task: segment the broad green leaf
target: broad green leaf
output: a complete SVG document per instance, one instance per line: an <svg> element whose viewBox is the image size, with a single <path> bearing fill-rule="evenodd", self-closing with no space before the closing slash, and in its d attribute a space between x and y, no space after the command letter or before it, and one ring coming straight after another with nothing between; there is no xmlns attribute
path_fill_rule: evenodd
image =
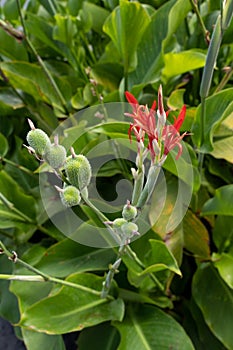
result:
<svg viewBox="0 0 233 350"><path fill-rule="evenodd" d="M7 57L12 60L28 61L28 55L24 45L23 42L19 42L14 38L8 34L4 31L3 31L1 27L0 34L0 40L1 44L0 49L0 54Z"/></svg>
<svg viewBox="0 0 233 350"><path fill-rule="evenodd" d="M212 259L214 263L214 265L217 269L220 275L223 279L228 285L232 290L233 288L233 249L230 251L232 252L219 254L218 253L214 253Z"/></svg>
<svg viewBox="0 0 233 350"><path fill-rule="evenodd" d="M183 223L184 245L186 249L195 255L195 257L202 259L206 259L210 258L209 236L206 228L202 222L198 219L196 215L189 210L188 210L184 218Z"/></svg>
<svg viewBox="0 0 233 350"><path fill-rule="evenodd" d="M189 338L182 327L170 316L156 307L152 306L130 304L127 308L125 317L122 323L114 322L113 324L119 331L121 335L121 341L118 349L121 350L153 350L170 349L195 350Z"/></svg>
<svg viewBox="0 0 233 350"><path fill-rule="evenodd" d="M233 111L233 88L230 88L223 91L217 93L210 97L206 99L206 115L204 135L205 135L204 142L202 149L205 153L209 153L209 152L213 151L213 138L214 132L221 122L229 116ZM196 119L194 123L192 131L193 135L192 137L196 145L199 147L201 146L201 105L199 105L197 109L196 115Z"/></svg>
<svg viewBox="0 0 233 350"><path fill-rule="evenodd" d="M64 343L61 335L49 335L42 333L36 332L32 330L28 330L23 328L22 329L23 340L27 348L27 350L39 350L43 349L56 350L66 350L65 345Z"/></svg>
<svg viewBox="0 0 233 350"><path fill-rule="evenodd" d="M10 282L11 281L4 280L0 280L0 316L6 319L13 324L17 322L19 318L19 314L18 303L16 296L9 290ZM0 274L11 274L13 273L13 269L14 267L12 263L6 256L2 255L0 257Z"/></svg>
<svg viewBox="0 0 233 350"><path fill-rule="evenodd" d="M151 208L149 214L149 219L154 231L165 241L167 246L175 257L180 266L182 260L183 244L183 229L179 224L181 219L185 213L183 210L183 204L179 203L177 194L178 188L178 182L176 178L170 175L166 180L166 184L164 181L159 181L152 196ZM185 197L183 195L182 202Z"/></svg>
<svg viewBox="0 0 233 350"><path fill-rule="evenodd" d="M86 11L91 18L92 22L92 29L99 33L103 33L103 28L102 30L105 21L109 15L110 13L109 11L102 7L96 5L90 2L86 2L86 0L83 4L83 9L85 13Z"/></svg>
<svg viewBox="0 0 233 350"><path fill-rule="evenodd" d="M164 60L165 66L162 73L165 79L165 80L178 75L200 68L202 68L205 64L206 55L203 53L199 51L193 50L187 50L189 51L184 51L176 53L168 53L164 55Z"/></svg>
<svg viewBox="0 0 233 350"><path fill-rule="evenodd" d="M140 3L132 2L121 0L120 2L120 6L114 9L114 10L107 19L104 24L103 29L105 33L109 35L117 49L123 61L125 72L127 72L131 69L135 68L137 56L136 55L136 50L139 43L144 32L150 21L150 17L149 16Z"/></svg>
<svg viewBox="0 0 233 350"><path fill-rule="evenodd" d="M232 328L228 325L232 325L233 303L233 290L229 288L212 265L208 264L204 264L199 267L194 276L192 289L195 301L201 310L203 314L205 321L216 337L225 345L227 349L233 349L233 337Z"/></svg>
<svg viewBox="0 0 233 350"><path fill-rule="evenodd" d="M149 83L153 83L161 79L161 73L164 65L163 58L163 52L171 51L169 47L169 42L180 25L181 21L185 18L187 14L191 9L190 1L186 0L173 0L166 3L159 8L151 18L151 21L144 33L137 50L138 62L137 69L133 72L129 74L129 86L143 86Z"/></svg>
<svg viewBox="0 0 233 350"><path fill-rule="evenodd" d="M170 109L175 109L179 108L180 110L184 104L184 98L183 98L185 91L185 89L183 89L173 90L167 101L167 104Z"/></svg>
<svg viewBox="0 0 233 350"><path fill-rule="evenodd" d="M216 350L226 350L225 346L216 338L207 325L201 311L192 298L185 305L185 311L184 326L186 330L191 338L196 349L206 349L208 348ZM191 313L189 316L189 312ZM186 306L188 309L187 311Z"/></svg>
<svg viewBox="0 0 233 350"><path fill-rule="evenodd" d="M11 202L18 210L27 215L34 221L36 216L36 209L35 207L36 203L35 199L31 196L30 195L26 195L22 189L17 183L17 182L10 177L5 171L1 171L0 174L0 192L5 196L7 200Z"/></svg>
<svg viewBox="0 0 233 350"><path fill-rule="evenodd" d="M74 17L66 15L64 16L58 13L56 13L54 17L55 18L56 24L54 27L53 32L53 36L54 40L58 40L64 43L68 46L72 43L73 37L77 35L77 27L75 22L78 20Z"/></svg>
<svg viewBox="0 0 233 350"><path fill-rule="evenodd" d="M214 157L218 159L224 159L231 163L233 163L233 136L229 137L227 137L220 140L214 142L213 145L213 149L211 153L210 154Z"/></svg>
<svg viewBox="0 0 233 350"><path fill-rule="evenodd" d="M117 349L117 347L120 341L120 338L119 333L116 328L107 323L103 323L103 324L88 328L83 330L79 336L78 339L78 349L81 350L94 349L113 350Z"/></svg>
<svg viewBox="0 0 233 350"><path fill-rule="evenodd" d="M63 286L58 292L36 303L24 311L21 316L20 326L27 328L32 328L36 331L43 332L47 334L61 334L78 330L88 327L110 320L122 320L124 313L124 302L120 299L109 301L101 298L88 292L65 286ZM68 277L67 281L85 286L100 292L102 289L103 278L89 274L74 274Z"/></svg>
<svg viewBox="0 0 233 350"><path fill-rule="evenodd" d="M226 184L231 184L232 182L232 164L222 159L214 159L213 157L209 157L211 158L208 158L207 167L209 172L214 175L220 178L226 182Z"/></svg>
<svg viewBox="0 0 233 350"><path fill-rule="evenodd" d="M106 270L111 262L113 262L116 256L112 249L97 249L90 247L82 245L76 242L69 239L66 239L52 246L46 251L44 253L39 262L37 263L36 268L50 275L60 277L64 277L72 273L77 272L91 271Z"/></svg>
<svg viewBox="0 0 233 350"><path fill-rule="evenodd" d="M8 142L5 136L1 133L0 134L0 158L5 156L7 154L9 147Z"/></svg>
<svg viewBox="0 0 233 350"><path fill-rule="evenodd" d="M93 66L92 70L92 74L94 78L99 84L103 85L105 89L112 91L113 91L119 88L118 87L122 78L123 72L122 66L121 65L116 63L107 62L105 63L98 63Z"/></svg>
<svg viewBox="0 0 233 350"><path fill-rule="evenodd" d="M6 115L6 116L12 113L12 109L15 110L24 107L24 103L23 102L12 90L13 89L5 88L0 88L0 104L1 116Z"/></svg>
<svg viewBox="0 0 233 350"><path fill-rule="evenodd" d="M220 252L228 251L230 249L229 248L233 247L233 217L231 216L221 216L221 215L217 217L213 231L213 236L214 242Z"/></svg>
<svg viewBox="0 0 233 350"><path fill-rule="evenodd" d="M209 199L204 205L202 209L202 215L218 215L233 216L233 203L232 199L233 193L233 185L227 185L217 189L213 198Z"/></svg>
<svg viewBox="0 0 233 350"><path fill-rule="evenodd" d="M169 275L169 271L176 273L176 274L181 275L179 268L175 259L169 250L164 242L156 240L150 239L149 241L151 246L147 253L144 264L146 269L143 269L136 264L131 258L127 256L123 256L122 258L128 269L128 277L131 284L142 289L150 289L150 287L154 287L154 283L149 274L158 273L157 277L163 285L165 284Z"/></svg>
<svg viewBox="0 0 233 350"><path fill-rule="evenodd" d="M55 94L53 89L50 84L47 78L41 68L35 64L24 62L19 62L15 61L13 62L4 62L0 64L1 69L9 80L11 85L16 89L20 89L25 92L29 94L37 101L41 101L53 103L59 106L60 102Z"/></svg>

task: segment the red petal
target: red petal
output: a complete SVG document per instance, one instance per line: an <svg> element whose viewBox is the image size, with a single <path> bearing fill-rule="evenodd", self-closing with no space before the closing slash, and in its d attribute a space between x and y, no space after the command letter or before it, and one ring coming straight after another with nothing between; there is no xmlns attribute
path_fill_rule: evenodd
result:
<svg viewBox="0 0 233 350"><path fill-rule="evenodd" d="M130 104L134 106L139 104L137 100L130 92L126 91L125 94L126 98Z"/></svg>
<svg viewBox="0 0 233 350"><path fill-rule="evenodd" d="M178 117L174 123L173 125L176 130L179 131L180 128L183 123L183 122L185 118L186 111L186 107L185 104L182 108Z"/></svg>

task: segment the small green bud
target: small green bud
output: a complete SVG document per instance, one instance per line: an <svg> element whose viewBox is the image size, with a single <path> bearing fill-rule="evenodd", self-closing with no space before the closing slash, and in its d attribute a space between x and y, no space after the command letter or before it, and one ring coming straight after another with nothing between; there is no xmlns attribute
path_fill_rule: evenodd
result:
<svg viewBox="0 0 233 350"><path fill-rule="evenodd" d="M66 186L63 190L59 190L61 200L63 204L67 207L72 207L80 204L81 200L81 196L79 191L76 187L69 185L70 186Z"/></svg>
<svg viewBox="0 0 233 350"><path fill-rule="evenodd" d="M138 230L138 226L134 223L130 222L126 222L128 223L123 224L121 228L123 233L127 236L130 237L135 235L139 235Z"/></svg>
<svg viewBox="0 0 233 350"><path fill-rule="evenodd" d="M137 215L137 209L136 207L131 205L129 200L128 202L127 200L127 204L123 207L122 215L125 220L129 221L135 219Z"/></svg>
<svg viewBox="0 0 233 350"><path fill-rule="evenodd" d="M47 148L45 152L44 158L49 164L52 168L57 169L58 169L65 163L66 159L66 150L62 145L58 145L54 144L47 147Z"/></svg>
<svg viewBox="0 0 233 350"><path fill-rule="evenodd" d="M33 129L29 131L26 137L28 143L35 151L38 155L43 155L47 147L51 144L48 136L43 130L39 129Z"/></svg>
<svg viewBox="0 0 233 350"><path fill-rule="evenodd" d="M90 182L92 174L90 164L88 160L85 156L72 154L72 156L68 157L65 164L65 171L67 176L70 183L75 186L79 189L81 190L88 186Z"/></svg>
<svg viewBox="0 0 233 350"><path fill-rule="evenodd" d="M122 218L119 218L115 219L112 223L113 230L114 229L118 230L121 229L122 225L126 224L128 222L124 219Z"/></svg>

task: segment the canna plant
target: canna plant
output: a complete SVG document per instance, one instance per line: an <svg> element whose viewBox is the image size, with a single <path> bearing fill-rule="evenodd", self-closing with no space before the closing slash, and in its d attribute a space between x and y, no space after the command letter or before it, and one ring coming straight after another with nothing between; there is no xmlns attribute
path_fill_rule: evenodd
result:
<svg viewBox="0 0 233 350"><path fill-rule="evenodd" d="M28 350L41 348L68 349L62 334L75 332L79 350L96 348L116 350L171 349L233 349L232 330L232 200L232 114L233 108L232 69L233 1L191 0L145 1L38 1L10 0L0 2L0 263L0 315L11 322ZM153 97L158 93L157 107Z"/></svg>

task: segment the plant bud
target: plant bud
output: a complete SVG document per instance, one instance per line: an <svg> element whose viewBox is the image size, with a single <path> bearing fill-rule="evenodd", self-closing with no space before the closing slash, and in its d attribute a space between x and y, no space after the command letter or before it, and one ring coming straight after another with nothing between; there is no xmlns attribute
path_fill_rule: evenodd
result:
<svg viewBox="0 0 233 350"><path fill-rule="evenodd" d="M85 156L81 155L76 155L72 154L72 156L68 157L65 164L65 171L67 176L70 183L75 186L80 190L81 190L88 186L90 182L92 174L91 173L91 168L90 164L88 160Z"/></svg>
<svg viewBox="0 0 233 350"><path fill-rule="evenodd" d="M45 159L49 164L52 168L57 169L59 168L65 163L66 159L66 150L62 145L58 145L54 144L46 148L45 154L44 157Z"/></svg>
<svg viewBox="0 0 233 350"><path fill-rule="evenodd" d="M39 129L33 129L29 131L26 137L28 143L30 147L32 147L38 155L43 155L47 147L51 144L50 140L48 136L43 130Z"/></svg>
<svg viewBox="0 0 233 350"><path fill-rule="evenodd" d="M76 187L69 185L70 186L66 186L63 190L59 191L61 200L63 204L67 207L72 207L80 204L81 200L81 196L79 191Z"/></svg>
<svg viewBox="0 0 233 350"><path fill-rule="evenodd" d="M138 230L138 226L134 223L130 222L126 222L126 223L122 225L121 230L122 228L122 231L126 236L131 237L135 235L139 235Z"/></svg>
<svg viewBox="0 0 233 350"><path fill-rule="evenodd" d="M123 208L122 215L125 220L129 221L135 219L137 215L137 209L136 207L131 205L129 201L127 201L127 203Z"/></svg>

